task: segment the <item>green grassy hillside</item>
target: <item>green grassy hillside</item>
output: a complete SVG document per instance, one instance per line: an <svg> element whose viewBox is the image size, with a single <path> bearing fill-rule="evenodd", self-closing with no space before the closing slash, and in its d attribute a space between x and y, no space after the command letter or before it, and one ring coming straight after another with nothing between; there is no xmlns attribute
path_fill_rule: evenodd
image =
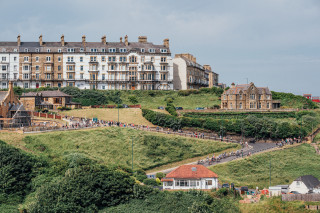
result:
<svg viewBox="0 0 320 213"><path fill-rule="evenodd" d="M248 186L254 189L257 185L260 188L269 186L269 177L270 159L271 161L271 185L285 184L289 184L298 177L304 175L313 175L318 178L320 178L320 155L316 155L314 148L307 144L303 144L296 147L270 152L260 154L252 156L252 157L214 166L209 168L218 174L221 182L235 183L236 186Z"/></svg>
<svg viewBox="0 0 320 213"><path fill-rule="evenodd" d="M134 168L148 169L152 168L173 162L179 161L197 156L202 156L207 154L221 151L228 148L237 147L236 144L230 144L205 140L187 139L183 137L134 130L121 128L100 128L102 129L61 132L57 132L26 136L23 140L28 148L37 154L41 154L55 158L65 158L75 153L79 153L83 154L87 157L102 163L110 165L119 165L131 167L132 140L133 138L134 156Z"/></svg>

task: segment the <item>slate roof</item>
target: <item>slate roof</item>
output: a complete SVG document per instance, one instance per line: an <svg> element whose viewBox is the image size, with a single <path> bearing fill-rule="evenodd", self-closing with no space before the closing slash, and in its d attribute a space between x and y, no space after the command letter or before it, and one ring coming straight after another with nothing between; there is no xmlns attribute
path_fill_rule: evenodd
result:
<svg viewBox="0 0 320 213"><path fill-rule="evenodd" d="M8 92L9 91L0 91L0 101L3 101L6 96L7 96Z"/></svg>
<svg viewBox="0 0 320 213"><path fill-rule="evenodd" d="M9 109L9 111L17 111L19 109L21 111L26 111L26 110L23 105L19 105L15 104L17 105L12 105Z"/></svg>
<svg viewBox="0 0 320 213"><path fill-rule="evenodd" d="M304 175L306 176L302 176L296 179L295 181L301 181L305 184L308 189L312 189L319 185L320 185L320 181L315 177L311 175Z"/></svg>
<svg viewBox="0 0 320 213"><path fill-rule="evenodd" d="M226 94L239 94L241 90L243 92L247 91L252 84L240 84L238 85L237 85L233 88L231 88L224 93ZM268 87L256 87L258 90L258 94L263 94L265 91L265 94L270 95L271 95L271 93Z"/></svg>
<svg viewBox="0 0 320 213"><path fill-rule="evenodd" d="M58 90L54 91L49 91L33 92L24 93L19 97L36 97L37 95L40 96L42 95L42 97L71 97L71 96L62 92Z"/></svg>
<svg viewBox="0 0 320 213"><path fill-rule="evenodd" d="M171 178L191 179L210 178L217 178L218 176L218 175L204 166L202 165L182 165L166 175L166 179Z"/></svg>

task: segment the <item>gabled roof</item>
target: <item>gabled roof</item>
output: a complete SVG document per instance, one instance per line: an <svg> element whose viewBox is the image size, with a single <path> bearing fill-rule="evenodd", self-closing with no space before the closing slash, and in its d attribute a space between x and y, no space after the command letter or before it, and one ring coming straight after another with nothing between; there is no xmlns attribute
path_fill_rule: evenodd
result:
<svg viewBox="0 0 320 213"><path fill-rule="evenodd" d="M202 165L182 165L166 175L166 179L169 178L175 178L190 179L209 178L217 178L218 176L218 175L204 166Z"/></svg>
<svg viewBox="0 0 320 213"><path fill-rule="evenodd" d="M312 189L320 184L320 181L315 177L311 175L304 175L306 176L302 176L296 179L295 181L301 181L305 184L308 189Z"/></svg>
<svg viewBox="0 0 320 213"><path fill-rule="evenodd" d="M0 91L0 102L4 100L8 93L8 91Z"/></svg>
<svg viewBox="0 0 320 213"><path fill-rule="evenodd" d="M251 85L255 85L252 83L250 84L240 84L233 87L232 87L226 91L225 90L225 94L239 94L241 90L243 92L248 90L249 89ZM271 95L271 93L268 87L256 87L258 91L258 94L264 94L264 93L268 95Z"/></svg>
<svg viewBox="0 0 320 213"><path fill-rule="evenodd" d="M24 93L20 96L23 97L34 97L38 96L47 97L71 97L71 96L62 92L58 90L54 90L56 91L48 91L32 92Z"/></svg>

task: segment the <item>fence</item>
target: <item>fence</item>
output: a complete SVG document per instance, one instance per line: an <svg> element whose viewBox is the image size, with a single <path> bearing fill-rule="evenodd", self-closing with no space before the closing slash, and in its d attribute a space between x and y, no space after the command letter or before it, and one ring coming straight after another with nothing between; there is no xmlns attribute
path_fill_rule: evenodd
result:
<svg viewBox="0 0 320 213"><path fill-rule="evenodd" d="M117 108L117 105L92 105L91 108ZM130 108L141 108L141 105L139 104L135 105L127 105L129 109Z"/></svg>
<svg viewBox="0 0 320 213"><path fill-rule="evenodd" d="M45 113L33 112L33 116L36 117L46 118L57 119L61 120L62 118L62 116L61 115L51 114Z"/></svg>
<svg viewBox="0 0 320 213"><path fill-rule="evenodd" d="M282 197L282 201L297 201L295 200L305 201L309 202L320 201L320 194L283 194Z"/></svg>

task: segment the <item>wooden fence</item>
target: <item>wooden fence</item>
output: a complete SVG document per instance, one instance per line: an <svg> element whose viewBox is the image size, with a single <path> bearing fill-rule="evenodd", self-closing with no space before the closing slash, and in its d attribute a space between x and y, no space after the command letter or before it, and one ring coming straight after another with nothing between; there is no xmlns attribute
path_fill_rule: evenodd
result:
<svg viewBox="0 0 320 213"><path fill-rule="evenodd" d="M33 112L33 116L36 117L49 118L53 119L57 119L61 120L62 118L62 116L60 115L45 113Z"/></svg>
<svg viewBox="0 0 320 213"><path fill-rule="evenodd" d="M297 201L295 200L305 201L309 202L320 201L320 194L283 194L282 197L282 201Z"/></svg>

